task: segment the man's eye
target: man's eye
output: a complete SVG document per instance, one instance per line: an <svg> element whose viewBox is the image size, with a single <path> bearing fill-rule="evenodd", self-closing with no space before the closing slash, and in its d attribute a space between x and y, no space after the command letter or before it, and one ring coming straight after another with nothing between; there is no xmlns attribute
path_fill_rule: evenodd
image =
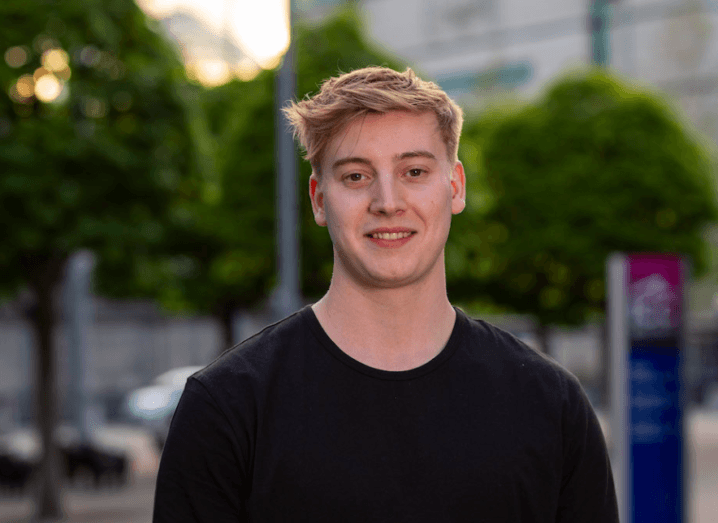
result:
<svg viewBox="0 0 718 523"><path fill-rule="evenodd" d="M351 173L345 178L350 181L357 182L362 180L363 176L361 173Z"/></svg>
<svg viewBox="0 0 718 523"><path fill-rule="evenodd" d="M422 175L425 171L424 170L419 168L417 168L409 170L407 174L411 177L418 177Z"/></svg>

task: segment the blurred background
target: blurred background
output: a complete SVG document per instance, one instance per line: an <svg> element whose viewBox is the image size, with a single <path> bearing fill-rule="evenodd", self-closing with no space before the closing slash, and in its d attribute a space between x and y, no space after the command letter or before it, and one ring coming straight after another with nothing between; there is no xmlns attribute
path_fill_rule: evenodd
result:
<svg viewBox="0 0 718 523"><path fill-rule="evenodd" d="M455 219L446 252L449 298L471 314L495 323L556 359L578 376L600 416L611 446L605 268L611 252L676 252L685 255L692 270L685 297L683 354L689 521L718 522L718 200L716 160L718 132L718 0L443 0L295 0L203 0L2 0L0 14L0 521L150 522L155 472L169 422L187 376L239 341L323 294L331 274L331 244L325 229L315 226L306 194L309 166L300 160L277 110L287 101L316 91L324 78L367 65L407 66L441 85L467 112L460 153L468 178L467 210Z"/></svg>

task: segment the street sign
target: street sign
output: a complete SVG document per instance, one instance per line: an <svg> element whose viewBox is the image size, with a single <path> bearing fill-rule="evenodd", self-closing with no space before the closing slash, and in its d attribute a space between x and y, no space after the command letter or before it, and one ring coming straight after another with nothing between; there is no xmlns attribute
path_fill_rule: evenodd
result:
<svg viewBox="0 0 718 523"><path fill-rule="evenodd" d="M612 400L615 467L623 521L630 523L678 523L684 521L684 469L682 364L684 293L686 266L680 256L672 254L632 254L614 256L609 263L609 314L612 363Z"/></svg>
<svg viewBox="0 0 718 523"><path fill-rule="evenodd" d="M508 90L513 89L529 81L534 73L530 62L521 62L509 63L493 67L477 72L457 73L438 77L438 82L442 89L453 96L467 94L499 88Z"/></svg>

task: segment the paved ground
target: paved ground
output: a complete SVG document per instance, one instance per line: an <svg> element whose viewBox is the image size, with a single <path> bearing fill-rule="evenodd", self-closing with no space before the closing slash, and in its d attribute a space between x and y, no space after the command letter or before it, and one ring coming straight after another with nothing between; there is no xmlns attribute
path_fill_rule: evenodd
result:
<svg viewBox="0 0 718 523"><path fill-rule="evenodd" d="M61 521L69 523L151 523L152 502L154 485L154 476L146 476L141 478L136 478L128 485L120 489L93 491L72 490L66 493L64 498L65 518ZM24 523L33 521L33 503L28 499L0 498L0 523Z"/></svg>
<svg viewBox="0 0 718 523"><path fill-rule="evenodd" d="M696 413L688 418L689 442L688 451L690 458L688 474L689 473L691 489L689 495L691 522L696 523L718 523L718 411L710 414L702 413Z"/></svg>
<svg viewBox="0 0 718 523"><path fill-rule="evenodd" d="M151 517L154 483L158 457L148 436L136 430L120 427L110 427L104 437L126 447L131 456L133 465L130 483L125 488L98 491L77 489L68 491L64 499L66 516L62 523L151 523ZM690 523L718 523L718 413L693 412L687 417L688 448L690 459L688 467L690 490L689 497ZM33 507L30 499L0 497L0 523L31 523Z"/></svg>
<svg viewBox="0 0 718 523"><path fill-rule="evenodd" d="M685 523L718 523L718 411L694 411L687 416L687 448L688 462L686 471L689 477L688 492L689 521ZM610 432L606 416L599 412L599 417L610 448L611 444Z"/></svg>
<svg viewBox="0 0 718 523"><path fill-rule="evenodd" d="M107 487L100 490L74 488L66 490L63 501L65 512L63 523L151 523L151 516L155 479L159 456L150 437L142 431L134 428L121 426L109 426L96 436L104 442L113 446L124 448L130 458L131 465L130 480L125 487ZM32 500L27 497L9 497L0 493L0 523L31 523L34 510Z"/></svg>

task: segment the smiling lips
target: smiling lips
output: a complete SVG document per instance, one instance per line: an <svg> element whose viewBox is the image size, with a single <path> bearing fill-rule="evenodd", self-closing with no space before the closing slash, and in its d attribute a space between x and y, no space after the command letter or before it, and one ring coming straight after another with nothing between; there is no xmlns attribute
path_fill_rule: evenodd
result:
<svg viewBox="0 0 718 523"><path fill-rule="evenodd" d="M372 242L380 246L389 247L397 247L406 243L415 233L414 231L404 229L402 230L381 230L368 233L367 236Z"/></svg>
<svg viewBox="0 0 718 523"><path fill-rule="evenodd" d="M390 240L394 240L406 238L413 234L412 232L408 231L403 231L401 232L382 232L370 233L369 236L375 239Z"/></svg>

